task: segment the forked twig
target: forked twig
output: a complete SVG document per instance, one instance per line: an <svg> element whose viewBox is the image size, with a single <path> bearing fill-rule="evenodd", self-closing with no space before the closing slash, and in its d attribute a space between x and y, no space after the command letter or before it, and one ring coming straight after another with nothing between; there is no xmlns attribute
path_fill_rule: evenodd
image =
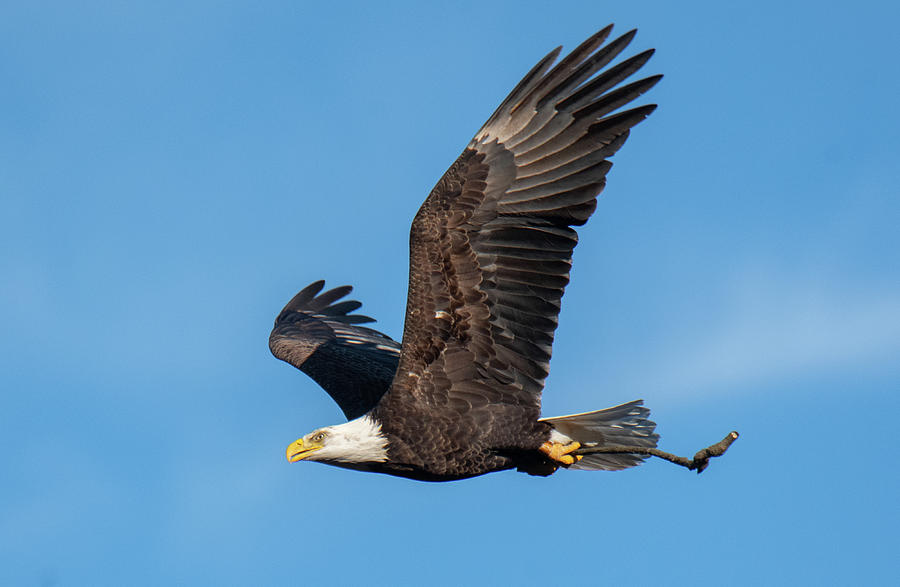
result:
<svg viewBox="0 0 900 587"><path fill-rule="evenodd" d="M738 432L732 430L723 440L697 452L692 459L675 455L655 448L639 447L632 447L612 445L597 447L583 447L571 453L577 455L586 455L599 453L610 454L637 454L655 456L692 470L697 470L698 474L707 468L710 458L722 456L739 436Z"/></svg>

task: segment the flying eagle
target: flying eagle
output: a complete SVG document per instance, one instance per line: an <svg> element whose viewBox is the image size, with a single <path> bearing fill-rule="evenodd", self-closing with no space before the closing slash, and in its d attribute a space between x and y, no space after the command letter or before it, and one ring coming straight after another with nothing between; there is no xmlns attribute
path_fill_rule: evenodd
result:
<svg viewBox="0 0 900 587"><path fill-rule="evenodd" d="M655 75L625 84L652 56L652 49L609 66L636 35L633 30L604 45L612 25L597 32L554 66L561 49L557 47L535 65L505 99L439 181L416 214L410 232L410 278L402 344L364 324L375 320L353 312L362 305L356 301L340 301L352 290L348 285L323 292L324 281L315 282L298 293L278 315L268 343L274 355L305 372L325 389L341 408L349 422L315 430L287 447L288 461L306 460L430 481L455 480L513 468L535 475L549 475L558 469L617 470L640 464L646 454L577 454L578 449L613 445L646 449L656 447L658 436L641 399L595 412L541 419L541 392L548 373L552 342L578 236L572 227L586 224L612 165L609 159L624 144L632 128L655 110L655 104L622 109L655 85L662 76Z"/></svg>

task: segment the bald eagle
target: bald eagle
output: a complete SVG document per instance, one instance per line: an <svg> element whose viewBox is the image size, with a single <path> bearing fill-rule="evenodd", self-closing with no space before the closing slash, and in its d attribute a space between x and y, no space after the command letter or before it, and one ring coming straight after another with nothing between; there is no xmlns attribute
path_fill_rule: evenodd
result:
<svg viewBox="0 0 900 587"><path fill-rule="evenodd" d="M325 389L341 408L349 422L317 429L289 445L286 456L291 463L302 460L429 481L455 480L513 468L535 475L549 475L558 469L619 470L640 464L647 454L577 454L578 448L611 445L639 448L656 447L658 436L641 399L603 410L553 418L541 418L541 394L548 372L555 329L578 235L572 227L586 224L612 165L609 159L624 144L632 128L655 110L655 104L622 109L658 83L660 74L624 83L650 59L653 49L610 65L636 35L634 30L604 44L612 30L611 24L589 38L554 66L561 49L557 47L535 65L504 100L438 182L416 214L411 228L409 288L402 343L363 325L375 320L353 312L362 304L344 298L352 290L348 285L323 292L324 282L319 280L299 292L278 315L268 343L274 355L305 372Z"/></svg>

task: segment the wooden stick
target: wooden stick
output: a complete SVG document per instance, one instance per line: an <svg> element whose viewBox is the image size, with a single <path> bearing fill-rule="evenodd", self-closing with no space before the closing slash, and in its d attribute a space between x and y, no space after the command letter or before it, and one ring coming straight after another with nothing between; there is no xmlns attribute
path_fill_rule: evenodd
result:
<svg viewBox="0 0 900 587"><path fill-rule="evenodd" d="M611 445L596 447L582 447L570 454L585 456L598 453L609 454L635 454L655 456L692 470L696 470L698 474L707 468L710 458L722 456L739 436L738 432L732 430L723 440L697 452L692 459L682 457L654 448Z"/></svg>

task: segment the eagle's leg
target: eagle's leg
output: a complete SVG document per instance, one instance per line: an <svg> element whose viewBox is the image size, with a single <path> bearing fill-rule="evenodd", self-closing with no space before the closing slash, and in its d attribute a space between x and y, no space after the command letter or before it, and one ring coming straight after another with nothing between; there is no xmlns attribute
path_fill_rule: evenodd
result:
<svg viewBox="0 0 900 587"><path fill-rule="evenodd" d="M580 443L576 441L567 444L547 441L538 449L545 454L552 460L568 466L584 458L580 455L574 455L568 454L575 451L581 447Z"/></svg>

